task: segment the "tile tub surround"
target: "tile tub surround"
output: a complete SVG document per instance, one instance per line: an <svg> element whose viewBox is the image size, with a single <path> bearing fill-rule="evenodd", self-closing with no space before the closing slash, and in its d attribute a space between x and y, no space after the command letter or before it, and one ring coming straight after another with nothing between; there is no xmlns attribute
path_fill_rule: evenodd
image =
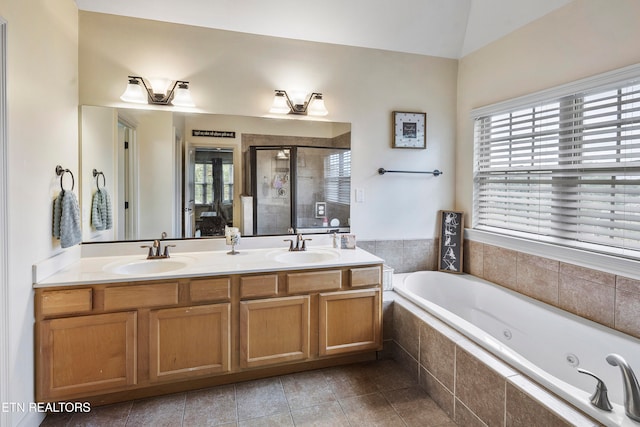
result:
<svg viewBox="0 0 640 427"><path fill-rule="evenodd" d="M424 270L437 270L437 262L438 239L414 239L412 240L375 240L357 241L357 246L385 260L385 264L393 268L395 273L405 273Z"/></svg>
<svg viewBox="0 0 640 427"><path fill-rule="evenodd" d="M395 360L419 380L419 384L458 426L484 426L526 427L535 426L555 427L578 426L595 426L599 424L522 375L459 333L397 294L391 293L384 296L393 300L393 330L392 353Z"/></svg>
<svg viewBox="0 0 640 427"><path fill-rule="evenodd" d="M465 240L464 271L471 274L603 325L640 339L640 281L625 277L530 254L470 240Z"/></svg>
<svg viewBox="0 0 640 427"><path fill-rule="evenodd" d="M397 363L392 360L381 360L299 373L181 393L93 408L89 413L61 414L49 414L41 425L45 427L86 425L111 427L126 426L267 426L316 426L339 427L378 425L391 426L455 427L454 423L419 386L416 380Z"/></svg>

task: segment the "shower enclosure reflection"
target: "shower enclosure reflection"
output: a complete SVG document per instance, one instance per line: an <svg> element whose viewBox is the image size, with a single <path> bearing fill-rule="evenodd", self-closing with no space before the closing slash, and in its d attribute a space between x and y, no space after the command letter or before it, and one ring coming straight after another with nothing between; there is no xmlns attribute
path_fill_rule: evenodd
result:
<svg viewBox="0 0 640 427"><path fill-rule="evenodd" d="M265 235L284 234L292 231L318 233L338 231L348 231L350 219L350 189L351 151L345 148L297 146L271 146L267 147L251 146L251 193L253 197L253 234Z"/></svg>

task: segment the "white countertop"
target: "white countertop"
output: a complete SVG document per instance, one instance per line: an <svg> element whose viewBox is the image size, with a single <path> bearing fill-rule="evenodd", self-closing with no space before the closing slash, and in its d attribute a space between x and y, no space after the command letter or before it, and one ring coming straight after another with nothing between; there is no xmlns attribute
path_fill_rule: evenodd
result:
<svg viewBox="0 0 640 427"><path fill-rule="evenodd" d="M185 252L172 254L170 258L159 260L146 260L146 253L136 255L83 257L68 265L45 278L34 282L34 288L70 285L84 285L115 282L131 282L149 280L233 274L240 274L271 271L311 269L356 265L379 264L383 263L382 259L359 248L353 249L334 249L330 246L315 246L308 249L307 253L318 253L322 259L314 262L280 261L276 260L283 254L294 254L282 248L240 249L237 255L227 255L228 250ZM162 272L121 274L116 271L123 266L147 268L147 263L162 263L169 260L180 268Z"/></svg>

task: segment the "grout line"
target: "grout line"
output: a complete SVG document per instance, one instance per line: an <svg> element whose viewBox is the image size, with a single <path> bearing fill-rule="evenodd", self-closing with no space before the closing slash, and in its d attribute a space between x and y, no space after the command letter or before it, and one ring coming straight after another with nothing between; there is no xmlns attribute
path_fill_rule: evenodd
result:
<svg viewBox="0 0 640 427"><path fill-rule="evenodd" d="M233 384L234 394L235 417L236 425L240 422L239 419L238 403L237 392L237 388L236 384Z"/></svg>
<svg viewBox="0 0 640 427"><path fill-rule="evenodd" d="M184 421L186 409L187 392L184 392L183 407L182 411L181 424L182 426L184 423Z"/></svg>

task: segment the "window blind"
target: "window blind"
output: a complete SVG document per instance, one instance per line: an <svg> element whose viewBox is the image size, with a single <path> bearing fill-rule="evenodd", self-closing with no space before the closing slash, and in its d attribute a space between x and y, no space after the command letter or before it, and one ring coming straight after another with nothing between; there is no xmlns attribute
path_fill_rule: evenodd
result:
<svg viewBox="0 0 640 427"><path fill-rule="evenodd" d="M534 104L479 116L475 120L474 209L474 228L491 230L530 238L636 257L640 256L640 227L640 84L637 79L628 79L613 85L585 90Z"/></svg>
<svg viewBox="0 0 640 427"><path fill-rule="evenodd" d="M351 165L351 152L348 150L340 152L332 153L325 157L325 196L327 201L343 204L350 204L350 187Z"/></svg>

